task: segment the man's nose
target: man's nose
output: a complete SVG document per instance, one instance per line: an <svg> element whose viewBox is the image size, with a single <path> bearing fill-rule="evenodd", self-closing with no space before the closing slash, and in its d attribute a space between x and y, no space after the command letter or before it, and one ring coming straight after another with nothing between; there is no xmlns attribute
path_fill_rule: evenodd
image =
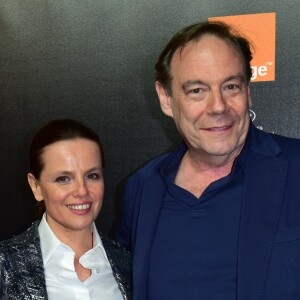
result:
<svg viewBox="0 0 300 300"><path fill-rule="evenodd" d="M210 96L208 100L207 109L207 113L210 114L223 114L227 109L227 104L223 95L222 96L222 92L219 90L211 90L211 92Z"/></svg>

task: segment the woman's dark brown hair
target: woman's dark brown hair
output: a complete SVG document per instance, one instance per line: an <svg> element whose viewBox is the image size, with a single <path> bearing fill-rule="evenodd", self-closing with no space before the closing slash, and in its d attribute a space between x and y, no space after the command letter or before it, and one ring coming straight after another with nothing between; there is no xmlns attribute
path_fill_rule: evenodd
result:
<svg viewBox="0 0 300 300"><path fill-rule="evenodd" d="M101 143L99 138L97 134L90 128L86 126L82 123L78 121L71 119L57 119L59 120L54 120L44 126L37 132L32 141L30 146L29 155L29 170L34 176L38 181L44 167L44 163L42 155L44 151L47 146L60 141L71 140L75 139L82 138L95 142L99 147L102 159L103 159ZM38 214L40 218L45 211L45 206L44 201L38 201Z"/></svg>

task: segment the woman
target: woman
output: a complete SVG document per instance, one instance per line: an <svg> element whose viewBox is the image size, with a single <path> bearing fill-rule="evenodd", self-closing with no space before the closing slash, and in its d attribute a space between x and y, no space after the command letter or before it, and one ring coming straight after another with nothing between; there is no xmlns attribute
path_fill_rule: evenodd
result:
<svg viewBox="0 0 300 300"><path fill-rule="evenodd" d="M102 205L104 190L101 147L98 136L90 129L79 122L73 120L66 119L52 121L41 129L33 139L30 149L30 172L27 176L29 184L40 208L45 211L40 222L36 222L22 234L0 243L0 299L67 299L100 299L111 300L130 299L130 286L129 253L119 245L103 236L98 234L94 221L98 215Z"/></svg>

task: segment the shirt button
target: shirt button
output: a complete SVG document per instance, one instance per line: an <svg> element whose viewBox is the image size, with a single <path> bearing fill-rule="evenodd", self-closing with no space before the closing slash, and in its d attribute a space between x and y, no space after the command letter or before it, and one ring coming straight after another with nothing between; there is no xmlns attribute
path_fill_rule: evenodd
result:
<svg viewBox="0 0 300 300"><path fill-rule="evenodd" d="M96 269L96 273L99 273L99 269Z"/></svg>

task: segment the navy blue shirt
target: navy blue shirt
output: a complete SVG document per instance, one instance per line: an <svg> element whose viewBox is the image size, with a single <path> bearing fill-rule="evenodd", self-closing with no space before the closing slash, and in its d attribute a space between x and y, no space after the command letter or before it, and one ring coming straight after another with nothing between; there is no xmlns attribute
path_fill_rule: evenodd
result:
<svg viewBox="0 0 300 300"><path fill-rule="evenodd" d="M237 160L230 175L216 181L209 185L199 199L192 194L173 183L181 160L185 152L185 148L181 147L161 168L161 173L167 186L167 190L163 201L149 260L148 295L148 300L175 300L179 299L190 300L236 300L236 281L237 253L241 203L243 191L244 174L243 170Z"/></svg>

